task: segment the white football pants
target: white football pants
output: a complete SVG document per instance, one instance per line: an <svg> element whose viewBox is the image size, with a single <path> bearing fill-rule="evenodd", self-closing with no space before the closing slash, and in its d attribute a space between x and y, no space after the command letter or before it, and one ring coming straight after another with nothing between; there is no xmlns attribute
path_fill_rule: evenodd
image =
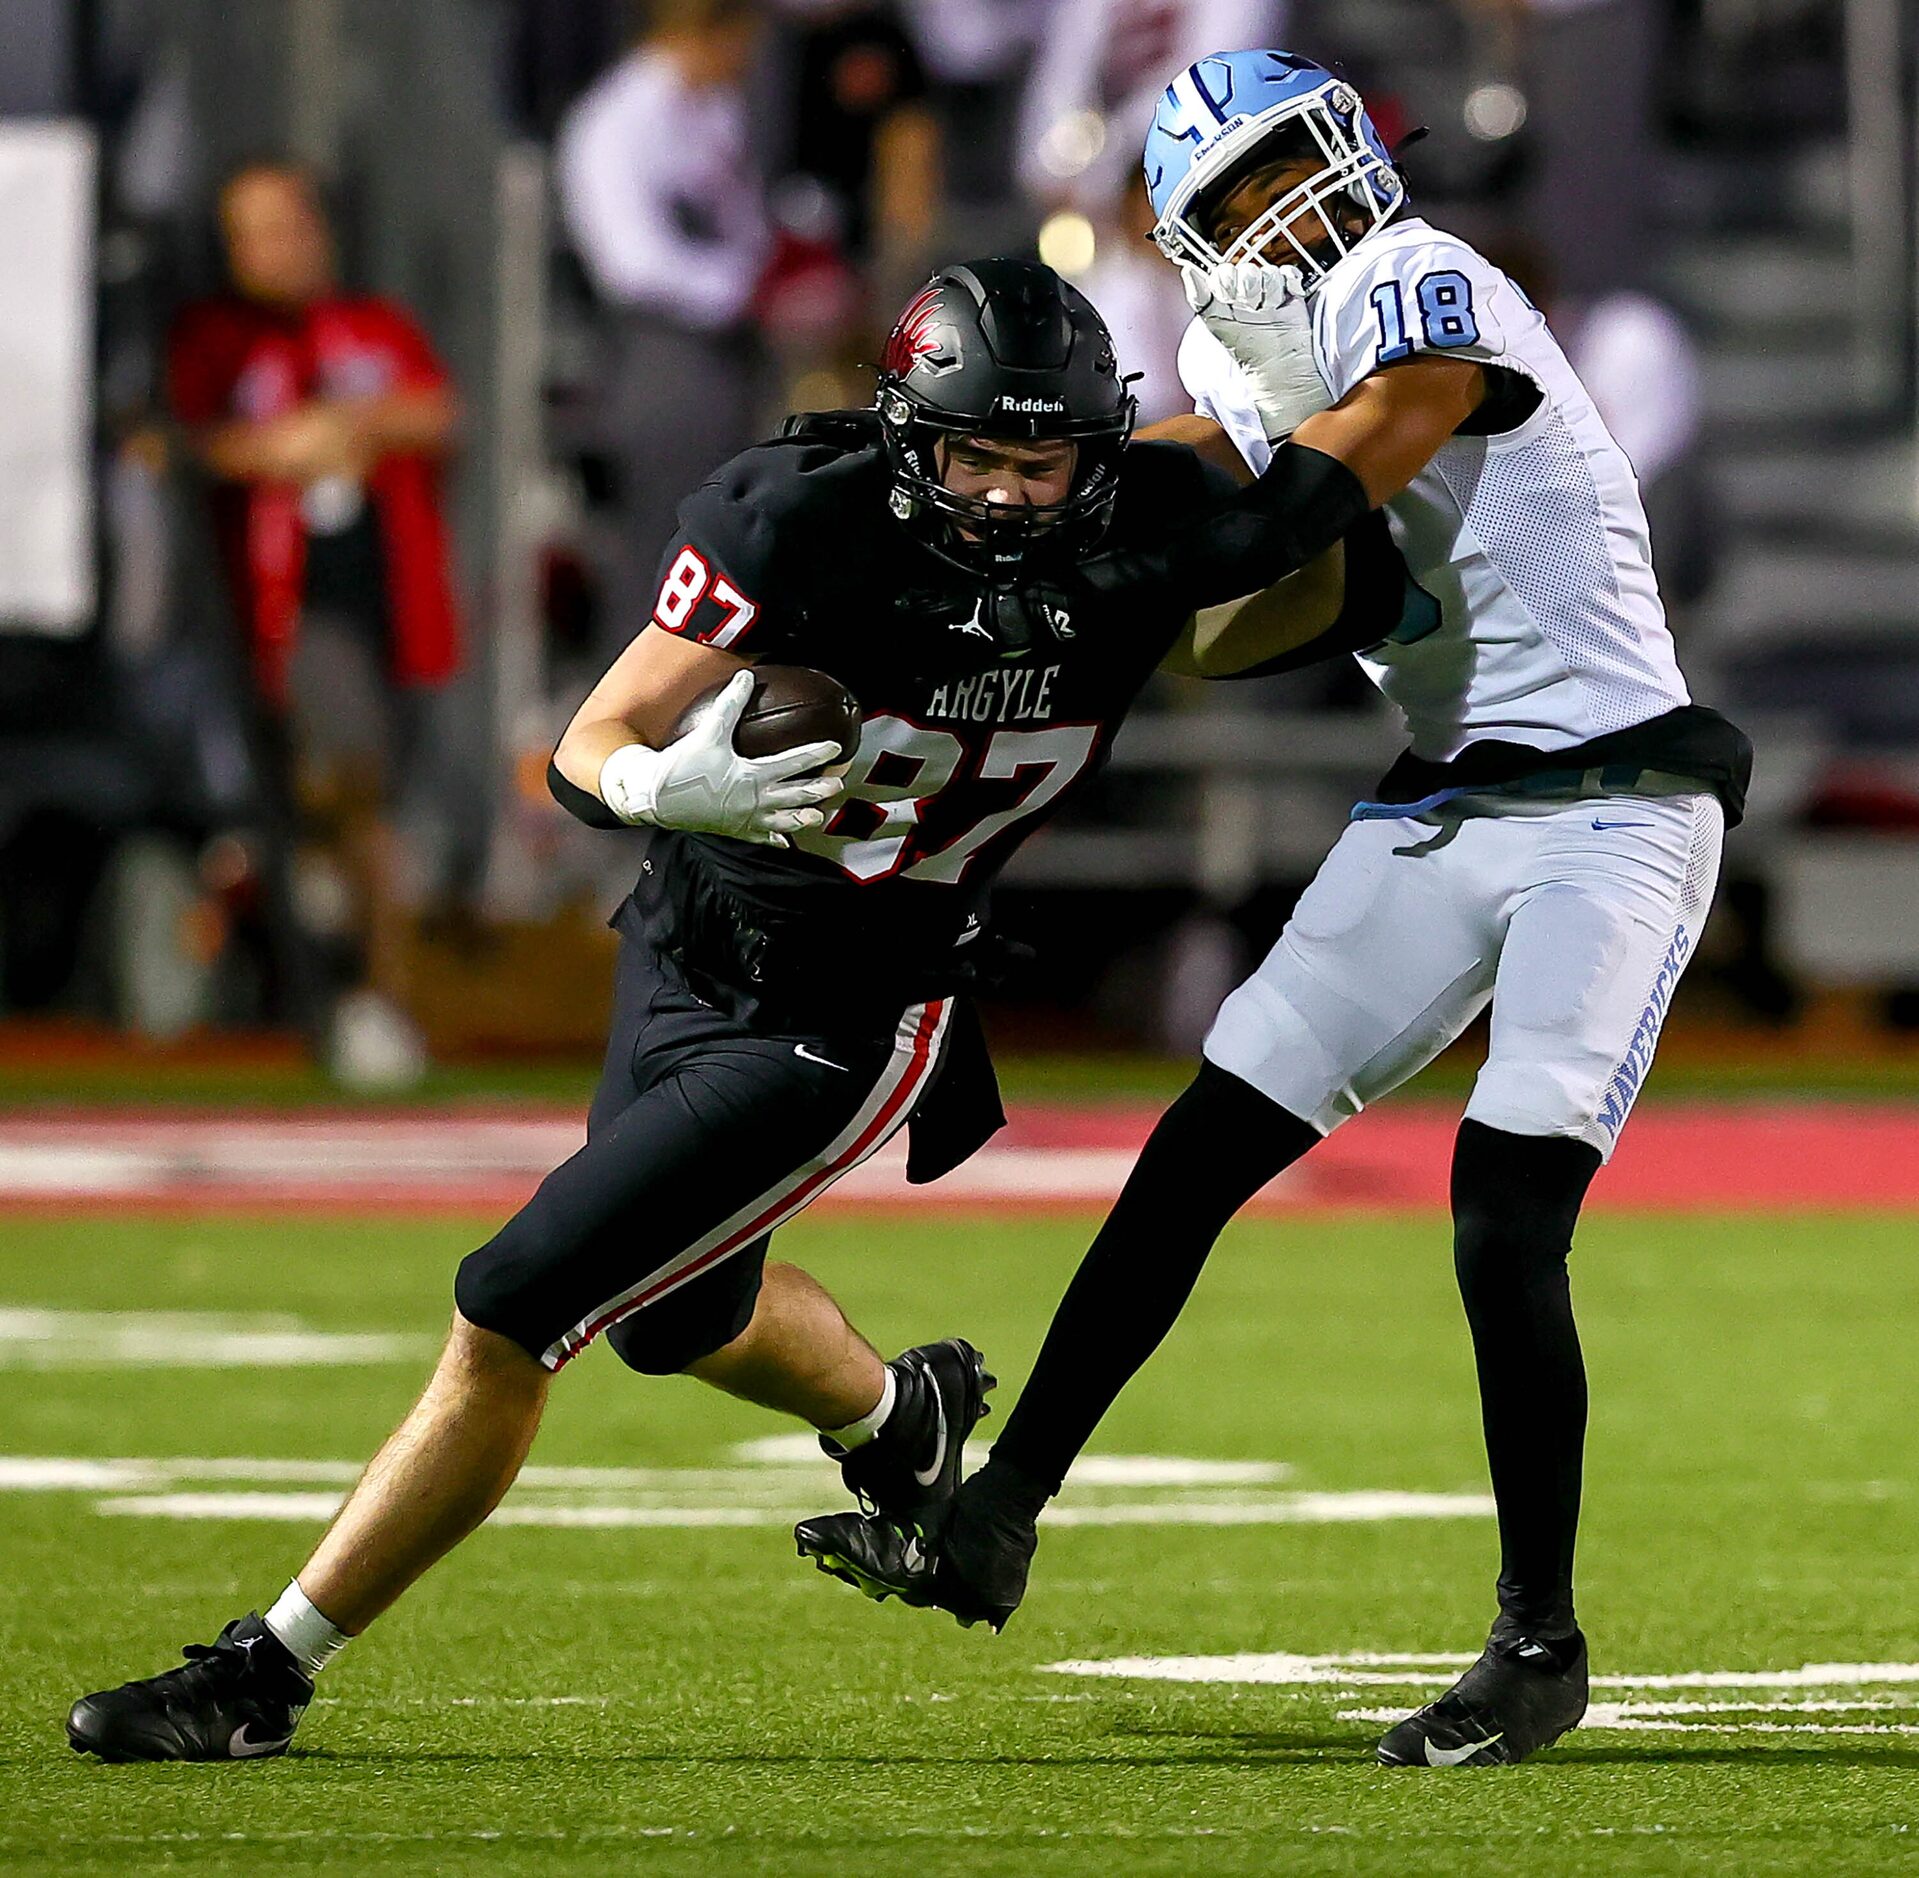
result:
<svg viewBox="0 0 1919 1878"><path fill-rule="evenodd" d="M1326 1134L1423 1067L1492 1002L1491 1047L1465 1113L1486 1126L1521 1135L1576 1137L1609 1156L1646 1075L1675 985L1696 948L1716 885L1725 817L1714 795L1690 793L1535 799L1489 794L1464 797L1418 815L1352 822L1326 859L1264 964L1224 1002L1205 1045L1205 1056Z"/></svg>

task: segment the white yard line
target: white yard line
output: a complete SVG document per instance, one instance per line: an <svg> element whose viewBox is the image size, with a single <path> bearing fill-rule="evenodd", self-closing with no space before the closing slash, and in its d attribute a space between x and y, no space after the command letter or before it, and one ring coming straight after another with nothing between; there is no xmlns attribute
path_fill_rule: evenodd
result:
<svg viewBox="0 0 1919 1878"><path fill-rule="evenodd" d="M1491 1518L1496 1506L1489 1495L1420 1493L1366 1490L1341 1493L1308 1493L1232 1502L1196 1502L1125 1506L1054 1505L1045 1515L1048 1526L1113 1526L1139 1524L1218 1525L1335 1524L1414 1519Z"/></svg>
<svg viewBox="0 0 1919 1878"><path fill-rule="evenodd" d="M1046 1672L1065 1675L1203 1684L1240 1684L1285 1687L1400 1687L1414 1690L1447 1686L1454 1678L1448 1671L1475 1659L1465 1656L1388 1656L1370 1652L1318 1656L1273 1652L1207 1656L1144 1656L1069 1660L1042 1666ZM1593 1687L1622 1690L1735 1689L1776 1690L1893 1687L1919 1684L1919 1663L1827 1663L1782 1670L1614 1674L1593 1677ZM1444 1666L1398 1669L1395 1664Z"/></svg>
<svg viewBox="0 0 1919 1878"><path fill-rule="evenodd" d="M1595 1704L1580 1725L1582 1731L1680 1733L1707 1733L1719 1735L1919 1735L1919 1723L1849 1723L1687 1720L1655 1718L1623 1712L1623 1706ZM1336 1710L1336 1720L1377 1725L1394 1723L1404 1718L1405 1708L1365 1708Z"/></svg>
<svg viewBox="0 0 1919 1878"><path fill-rule="evenodd" d="M1095 1455L1084 1455L1075 1462L1068 1478L1070 1486L1159 1487L1251 1486L1276 1484L1290 1477L1294 1469L1287 1462L1217 1460L1145 1455ZM824 1460L815 1435L800 1433L764 1437L735 1445L731 1452L738 1461L768 1466L807 1464L817 1467ZM985 1462L988 1447L975 1444L966 1449L967 1464L974 1469Z"/></svg>
<svg viewBox="0 0 1919 1878"><path fill-rule="evenodd" d="M1227 1503L1170 1501L1060 1507L1048 1515L1050 1524L1088 1527L1157 1526L1259 1526L1367 1522L1406 1518L1483 1517L1492 1511L1475 1496L1427 1496L1366 1493L1287 1496ZM820 1511L819 1496L795 1497L789 1487L766 1503L688 1504L555 1503L510 1498L488 1520L491 1526L576 1529L703 1528L782 1526ZM320 1492L240 1490L113 1494L95 1501L95 1511L103 1516L184 1520L324 1522L338 1509L340 1494ZM1399 1675L1349 1678L1403 1683ZM114 1480L115 1487L138 1483Z"/></svg>
<svg viewBox="0 0 1919 1878"><path fill-rule="evenodd" d="M786 1436L743 1446L734 1465L713 1467L535 1465L527 1468L491 1523L502 1526L592 1529L761 1527L790 1524L842 1498L837 1471L808 1436L802 1449ZM1092 1456L1084 1458L1048 1523L1093 1528L1148 1526L1239 1527L1492 1517L1494 1503L1485 1495L1393 1491L1293 1492L1273 1489L1291 1471L1286 1463L1142 1455ZM84 1457L0 1455L0 1491L93 1493L95 1512L113 1518L325 1522L362 1469L358 1462L240 1457Z"/></svg>
<svg viewBox="0 0 1919 1878"><path fill-rule="evenodd" d="M324 1330L280 1314L59 1310L35 1307L0 1307L0 1368L37 1371L157 1368L223 1368L360 1367L423 1359L431 1352L431 1340L417 1335Z"/></svg>

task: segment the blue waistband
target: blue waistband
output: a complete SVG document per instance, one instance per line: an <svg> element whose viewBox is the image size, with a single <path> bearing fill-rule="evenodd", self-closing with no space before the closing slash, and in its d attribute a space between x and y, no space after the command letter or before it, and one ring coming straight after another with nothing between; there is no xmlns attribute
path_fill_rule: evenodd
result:
<svg viewBox="0 0 1919 1878"><path fill-rule="evenodd" d="M1362 800L1350 810L1349 821L1412 819L1467 795L1572 796L1632 791L1650 771L1644 764L1613 764L1594 769L1538 771L1506 782L1458 785L1405 804Z"/></svg>

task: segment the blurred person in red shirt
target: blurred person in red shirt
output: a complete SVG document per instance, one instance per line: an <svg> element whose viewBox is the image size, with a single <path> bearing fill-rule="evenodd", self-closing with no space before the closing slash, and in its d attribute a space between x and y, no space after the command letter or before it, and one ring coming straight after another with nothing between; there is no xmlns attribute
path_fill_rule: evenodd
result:
<svg viewBox="0 0 1919 1878"><path fill-rule="evenodd" d="M264 719L286 757L304 830L330 849L338 871L303 864L297 878L346 883L349 903L313 920L348 940L326 1042L331 1067L346 1081L371 1084L411 1081L425 1064L418 1038L399 1008L404 932L400 871L391 822L402 758L419 750L425 701L459 669L462 647L439 474L459 417L449 377L417 323L394 302L345 292L338 281L335 243L315 177L296 164L264 160L234 172L217 202L231 290L183 309L168 340L168 401L211 485L212 512Z"/></svg>

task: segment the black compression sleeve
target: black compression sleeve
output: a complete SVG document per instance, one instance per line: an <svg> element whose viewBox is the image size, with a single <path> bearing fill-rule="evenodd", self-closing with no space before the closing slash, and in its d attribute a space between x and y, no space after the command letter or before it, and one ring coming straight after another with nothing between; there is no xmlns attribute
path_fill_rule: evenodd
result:
<svg viewBox="0 0 1919 1878"><path fill-rule="evenodd" d="M548 788L555 800L574 818L595 829L612 830L628 826L596 796L572 783L557 769L557 764L550 760L547 775Z"/></svg>
<svg viewBox="0 0 1919 1878"><path fill-rule="evenodd" d="M1321 1138L1313 1128L1223 1069L1204 1063L1194 1082L1161 1119L1056 1313L1033 1371L993 1450L987 1473L1012 1471L1015 1488L1027 1480L1051 1494L1127 1381L1157 1348L1182 1310L1219 1232L1244 1203Z"/></svg>
<svg viewBox="0 0 1919 1878"><path fill-rule="evenodd" d="M1505 1618L1529 1635L1559 1639L1575 1629L1573 1579L1587 1410L1587 1381L1571 1303L1568 1260L1581 1205L1602 1158L1596 1149L1576 1139L1516 1136L1467 1119L1458 1130L1452 1173L1456 1273L1472 1334L1501 1543L1500 1604Z"/></svg>
<svg viewBox="0 0 1919 1878"><path fill-rule="evenodd" d="M1412 617L1415 623L1412 636L1418 636L1438 622L1438 603L1414 582L1391 537L1383 512L1373 511L1345 536L1345 595L1340 615L1323 633L1303 646L1222 678L1245 679L1272 676L1372 646L1394 634Z"/></svg>
<svg viewBox="0 0 1919 1878"><path fill-rule="evenodd" d="M1162 584L1190 610L1221 604L1261 591L1320 556L1367 515L1372 506L1359 479L1340 460L1289 441L1276 448L1270 466L1256 482L1157 545L1142 549L1118 549L1088 564L1085 575L1099 585L1133 587Z"/></svg>

